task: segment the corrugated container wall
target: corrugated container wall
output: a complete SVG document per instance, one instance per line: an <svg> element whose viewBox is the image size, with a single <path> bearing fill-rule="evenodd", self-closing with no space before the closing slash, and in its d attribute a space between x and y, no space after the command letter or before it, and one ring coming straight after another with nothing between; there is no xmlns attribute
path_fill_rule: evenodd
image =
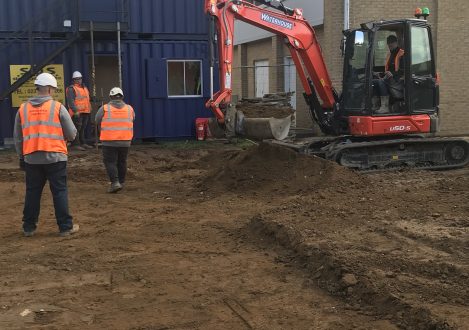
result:
<svg viewBox="0 0 469 330"><path fill-rule="evenodd" d="M0 60L0 92L9 87L9 64L30 64L28 39L24 35L15 39L5 33L18 31L17 36L24 32L25 24L34 11L45 19L33 21L34 30L40 33L51 32L57 33L35 38L32 53L34 63L40 62L69 38L80 25L74 16L79 9L79 22L93 21L102 22L128 21L128 30L122 33L122 78L126 101L134 106L137 115L135 131L136 138L168 138L189 137L194 135L194 118L199 117L208 117L212 114L203 106L210 93L207 30L207 20L203 12L203 0L92 0L70 1L44 0L0 0L0 49L2 53ZM193 60L201 62L201 97L168 97L168 68L166 60ZM65 85L70 84L69 78L74 70L82 70L87 84L90 76L90 56L91 52L88 32L50 63L64 65ZM11 137L16 108L11 108L11 102L8 98L0 103L0 138ZM96 56L117 55L117 42L114 34L109 34L104 37L97 38L94 44ZM43 9L55 6L60 3L60 15L55 16L56 21L52 21L49 16L43 14ZM66 18L72 20L72 27L63 28L63 22ZM59 35L66 32L68 37Z"/></svg>
<svg viewBox="0 0 469 330"><path fill-rule="evenodd" d="M33 31L40 32L66 32L70 29L63 26L63 19L72 19L71 15L75 12L76 1L52 0L0 0L0 32L25 32L31 27Z"/></svg>
<svg viewBox="0 0 469 330"><path fill-rule="evenodd" d="M0 32L14 32L24 30L31 18L39 22L34 25L34 31L47 32L67 32L71 30L63 26L63 20L68 19L73 21L79 12L80 21L114 22L125 20L130 24L130 33L158 33L181 34L207 34L207 21L203 15L204 0L72 0L68 1L60 0L0 0Z"/></svg>
<svg viewBox="0 0 469 330"><path fill-rule="evenodd" d="M135 2L141 2L142 6L136 6L136 3L130 1L135 8L131 8L130 13L130 26L131 32L156 33L200 34L206 34L208 28L206 23L207 19L201 19L199 14L203 12L204 0L181 0L177 1L157 0L141 0Z"/></svg>
<svg viewBox="0 0 469 330"><path fill-rule="evenodd" d="M204 0L98 0L81 0L80 5L81 21L92 21L113 22L119 18L129 21L131 33L153 33L176 34L207 34L207 21L203 16Z"/></svg>

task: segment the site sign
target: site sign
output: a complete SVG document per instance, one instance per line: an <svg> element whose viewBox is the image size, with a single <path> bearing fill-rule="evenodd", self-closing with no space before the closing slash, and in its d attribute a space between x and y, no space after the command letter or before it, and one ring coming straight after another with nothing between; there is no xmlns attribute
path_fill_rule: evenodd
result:
<svg viewBox="0 0 469 330"><path fill-rule="evenodd" d="M50 64L52 65L45 66L40 73L45 72L52 74L57 80L58 88L56 92L53 96L55 100L57 100L63 104L65 104L64 72L63 68L63 64ZM35 76L26 82L18 89L12 93L12 107L18 107L30 98L36 95L36 89L34 84ZM30 65L10 65L10 83L13 84L27 72L30 70Z"/></svg>

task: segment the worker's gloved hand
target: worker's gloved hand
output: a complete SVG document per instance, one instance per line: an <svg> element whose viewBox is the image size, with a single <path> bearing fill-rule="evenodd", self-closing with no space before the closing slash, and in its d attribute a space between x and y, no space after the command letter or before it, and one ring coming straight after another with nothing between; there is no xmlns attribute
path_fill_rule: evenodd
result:
<svg viewBox="0 0 469 330"><path fill-rule="evenodd" d="M384 79L389 79L393 77L393 74L391 72L387 71L386 71L384 75Z"/></svg>
<svg viewBox="0 0 469 330"><path fill-rule="evenodd" d="M25 171L25 163L24 159L19 159L19 166L20 170Z"/></svg>

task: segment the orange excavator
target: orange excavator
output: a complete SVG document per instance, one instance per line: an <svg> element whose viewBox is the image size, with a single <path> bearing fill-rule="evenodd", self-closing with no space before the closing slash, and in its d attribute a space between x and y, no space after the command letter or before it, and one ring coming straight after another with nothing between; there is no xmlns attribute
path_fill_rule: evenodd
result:
<svg viewBox="0 0 469 330"><path fill-rule="evenodd" d="M439 124L439 81L435 66L435 59L432 42L431 29L426 20L417 18L372 22L361 24L360 28L344 31L344 63L342 92L340 96L333 87L314 29L304 18L301 8L287 8L281 1L264 0L253 3L242 0L205 0L205 9L216 27L219 66L220 88L205 105L214 112L217 124L232 134L246 131L246 126L250 126L249 120L232 111L232 82L233 43L235 20L239 20L271 32L284 38L303 86L305 100L310 109L311 116L325 135L291 142L281 141L271 141L297 150L302 153L315 155L331 160L348 167L363 170L394 169L404 167L417 167L423 169L446 169L462 167L469 163L469 142L462 138L454 137L435 137ZM390 40L400 45L399 59L395 58L391 64L388 47ZM395 76L389 75L390 64ZM280 129L284 131L287 125L283 122ZM260 127L257 121L252 127Z"/></svg>

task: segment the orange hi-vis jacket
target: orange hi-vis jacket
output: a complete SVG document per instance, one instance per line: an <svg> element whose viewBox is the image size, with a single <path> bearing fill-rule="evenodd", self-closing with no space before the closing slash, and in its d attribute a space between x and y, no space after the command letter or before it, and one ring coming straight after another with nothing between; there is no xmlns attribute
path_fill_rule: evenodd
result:
<svg viewBox="0 0 469 330"><path fill-rule="evenodd" d="M398 53L397 53L394 61L395 71L395 72L399 71L400 61L400 60L404 55L404 51L403 49L399 49ZM391 54L388 54L386 59L385 70L385 71L389 71L390 62L391 56Z"/></svg>
<svg viewBox="0 0 469 330"><path fill-rule="evenodd" d="M89 92L87 88L87 87L74 84L70 87L73 88L75 92L75 105L78 109L78 113L89 113L91 112L91 108ZM69 112L71 116L73 115L73 111L70 107Z"/></svg>
<svg viewBox="0 0 469 330"><path fill-rule="evenodd" d="M18 110L21 122L23 139L23 155L27 155L37 151L54 152L67 154L67 148L60 121L60 115L61 103L53 100L49 100L38 106L34 106L27 102L22 104Z"/></svg>
<svg viewBox="0 0 469 330"><path fill-rule="evenodd" d="M129 105L119 108L113 106L108 103L103 107L104 113L101 123L100 140L103 141L128 141L132 140L133 136L133 121L135 116L133 108Z"/></svg>

